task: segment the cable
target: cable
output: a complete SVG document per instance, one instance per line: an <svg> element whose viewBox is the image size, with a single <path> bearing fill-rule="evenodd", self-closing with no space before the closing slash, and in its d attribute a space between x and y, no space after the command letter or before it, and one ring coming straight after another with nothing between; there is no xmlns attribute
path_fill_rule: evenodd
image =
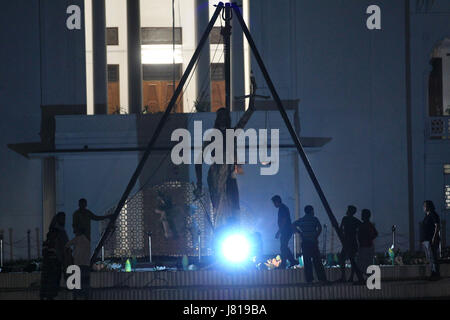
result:
<svg viewBox="0 0 450 320"><path fill-rule="evenodd" d="M159 169L161 167L162 163L169 154L172 151L168 150L165 155L156 168L143 185L139 188L137 192L132 195L126 202L126 204L134 198L138 193L144 189ZM196 62L196 63L190 75L190 77L187 83L184 87L186 89L189 85L197 68L201 55L201 52L200 55ZM180 94L179 99L183 98L184 96L185 89L183 89L182 93ZM193 114L188 115L188 119L188 123L193 115ZM190 110L192 114L192 112L195 107L194 105Z"/></svg>
<svg viewBox="0 0 450 320"><path fill-rule="evenodd" d="M172 44L173 66L172 70L173 76L173 87L175 91L175 0L172 0Z"/></svg>
<svg viewBox="0 0 450 320"><path fill-rule="evenodd" d="M184 85L183 90L180 95L178 99L180 99L184 97L184 93L187 87L189 86L195 72L198 66L198 63L203 53L203 51L201 51L199 56L195 64L193 69L190 74L190 77L186 84ZM138 193L144 189L148 182L154 175L160 167L160 165L162 165L161 161L159 165L157 167L154 173L150 175L149 179L145 182L143 186L142 186L130 197L129 197L125 203L126 204L134 198ZM219 44L217 44L216 47L213 58L214 61L214 59L218 50ZM205 86L205 82L207 77L207 73L203 81L202 88L202 90ZM188 117L188 122L190 121L193 115L191 114ZM195 106L193 106L190 111L189 113L190 113L194 110ZM217 65L216 65L213 71L213 75L214 74L217 67ZM222 53L218 60L220 60L223 55L223 51L222 49ZM223 27L222 22L222 18L220 19L221 27ZM166 158L170 150L166 153L166 154L164 158ZM203 93L207 90L205 89L204 89L202 93Z"/></svg>
<svg viewBox="0 0 450 320"><path fill-rule="evenodd" d="M201 87L201 94L199 99L197 100L201 101L205 96L207 87L206 86L206 82L208 74L209 73L207 73L204 78ZM215 63L211 74L211 78L215 73L218 66L218 65L219 64ZM214 61L219 45L220 44L216 44L216 48L212 59L211 61ZM223 51L222 49L222 53L218 60L220 61L220 60L223 55Z"/></svg>
<svg viewBox="0 0 450 320"><path fill-rule="evenodd" d="M131 201L145 188L146 188L149 183L153 178L160 168L166 159L170 152L170 150L168 150L159 163L153 172L148 178L144 184L130 197L126 200L125 205L126 205ZM191 72L190 77L187 83L183 88L182 92L178 98L180 99L184 97L185 88L189 86L195 72L198 66L203 51L201 51L192 71ZM173 51L175 46L175 30L174 25L175 21L174 14L174 0L172 0L172 11L173 43ZM203 83L201 87L202 91L201 92L201 97L205 96L206 90L205 85L207 78L208 72L203 80ZM217 44L216 47L213 58L214 59L218 49L219 44ZM105 240L106 243L110 238L112 234L111 232ZM193 115L193 114L188 115L188 123ZM213 75L215 73L217 66L216 64L213 71ZM191 114L195 106L195 104L191 109ZM175 78L175 72L174 70L173 75L174 76L173 81ZM223 50L219 59L223 56ZM220 20L222 28L222 20ZM174 90L175 90L175 85L173 86ZM209 46L207 49L210 50Z"/></svg>
<svg viewBox="0 0 450 320"><path fill-rule="evenodd" d="M121 285L133 277L136 273L137 272L132 272L127 278L119 282L119 283L112 286L106 288L116 288L121 287ZM122 286L125 287L130 287L128 286Z"/></svg>
<svg viewBox="0 0 450 320"><path fill-rule="evenodd" d="M133 200L136 195L145 188L149 181L154 176L161 166L163 161L165 160L170 152L170 150L168 150L162 160L158 165L154 171L149 177L145 183L132 195L126 200L125 205L126 205L132 200ZM193 75L198 65L198 59L190 75L189 81L185 84L184 88L186 88L188 87L193 77ZM112 209L114 205L115 204L112 204L107 207L109 208L104 210L105 213ZM179 99L183 98L185 90L185 89L183 89L178 99ZM189 115L188 118L188 123L189 121L191 116L193 115ZM191 109L191 113L195 107L193 106ZM117 204L118 201L113 202ZM199 57L200 59L201 53Z"/></svg>
<svg viewBox="0 0 450 320"><path fill-rule="evenodd" d="M156 275L155 275L152 280L145 284L144 287L148 287L156 280L160 280L166 283L166 284L168 283L167 279L160 278Z"/></svg>
<svg viewBox="0 0 450 320"><path fill-rule="evenodd" d="M14 241L13 240L12 245L15 246L13 245L21 242L25 240L26 239L28 238L26 237L25 237L21 239L16 241ZM3 240L3 245L11 246L11 243L9 243Z"/></svg>
<svg viewBox="0 0 450 320"><path fill-rule="evenodd" d="M191 71L189 80L187 82L183 87L183 91L181 93L178 98L180 100L184 97L184 93L187 87L189 87L190 83L197 68L198 64L199 61L203 53L203 51L201 51L192 71ZM147 183L146 181L143 186L138 189L131 197L129 197L125 203L126 204L134 198L139 192L143 190ZM115 202L108 206L108 209L104 209L103 212L107 212L113 208L114 204L118 202L119 201L115 201ZM192 106L190 111L189 113L193 112L196 106ZM188 123L191 119L192 115L188 115ZM214 58L218 48L218 44L215 51L214 56ZM160 165L156 168L155 172L157 171L162 163L160 163ZM165 156L165 159L170 151L170 150L169 150ZM149 179L151 179L152 178L154 174L152 174ZM223 51L222 53L221 57L223 55ZM215 73L215 68L214 71ZM174 88L175 90L175 85ZM202 88L204 87L203 85Z"/></svg>
<svg viewBox="0 0 450 320"><path fill-rule="evenodd" d="M172 151L168 150L159 163L153 172L148 178L144 184L130 197L126 200L125 205L126 205L136 197L143 189L147 187L148 184L159 170L165 160L170 153ZM203 51L202 51L194 66L193 70L191 72L190 77L188 81L183 88L183 90L179 98L180 99L184 96L185 88L187 88L192 80L194 74L196 70ZM191 113L188 117L188 123L193 115L192 111L195 107L194 105L191 109ZM110 238L112 234L112 233L110 233L105 241L106 243Z"/></svg>

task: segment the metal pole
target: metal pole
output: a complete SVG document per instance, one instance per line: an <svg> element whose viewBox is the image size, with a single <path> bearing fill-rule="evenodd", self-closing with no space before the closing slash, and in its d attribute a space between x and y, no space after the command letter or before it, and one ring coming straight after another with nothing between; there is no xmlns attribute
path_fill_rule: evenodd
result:
<svg viewBox="0 0 450 320"><path fill-rule="evenodd" d="M29 229L27 232L27 246L28 260L31 260L31 242L30 235L31 231Z"/></svg>
<svg viewBox="0 0 450 320"><path fill-rule="evenodd" d="M151 232L148 233L148 237L149 253L149 262L152 263L152 249L151 236Z"/></svg>
<svg viewBox="0 0 450 320"><path fill-rule="evenodd" d="M13 252L13 232L12 228L9 228L9 235L10 251L10 261L13 261L13 255L14 257Z"/></svg>
<svg viewBox="0 0 450 320"><path fill-rule="evenodd" d="M419 244L418 242L419 249L422 249L423 247L423 245L420 238L419 240ZM419 222L418 224L419 226L418 231L419 229L419 233L420 235L420 231L422 230L422 222Z"/></svg>
<svg viewBox="0 0 450 320"><path fill-rule="evenodd" d="M294 254L294 258L297 259L297 243L296 239L297 237L297 233L294 233L293 236L293 240Z"/></svg>
<svg viewBox="0 0 450 320"><path fill-rule="evenodd" d="M101 255L101 261L104 262L104 246L102 246Z"/></svg>
<svg viewBox="0 0 450 320"><path fill-rule="evenodd" d="M441 239L442 237L441 246L444 248L446 248L447 244L447 239L446 224L446 220L442 220L441 226Z"/></svg>
<svg viewBox="0 0 450 320"><path fill-rule="evenodd" d="M326 248L327 232L327 226L328 225L324 224L323 229L324 229L323 246L323 254L325 257L326 259L327 251L326 253Z"/></svg>
<svg viewBox="0 0 450 320"><path fill-rule="evenodd" d="M225 106L227 110L231 110L231 40L230 42L231 36L231 26L232 12L230 3L225 3L225 8L222 14L224 14L223 18L225 21L225 26L222 30L222 34L224 41L224 56L225 78Z"/></svg>
<svg viewBox="0 0 450 320"><path fill-rule="evenodd" d="M406 117L406 133L407 137L406 146L407 156L408 202L408 213L409 249L414 252L415 246L414 214L414 205L415 201L414 196L414 183L415 183L413 175L414 171L413 162L413 133L412 99L411 94L412 90L411 63L411 27L410 0L404 0L405 8L404 14L405 18L404 20L405 26L405 51L405 95Z"/></svg>
<svg viewBox="0 0 450 320"><path fill-rule="evenodd" d="M334 254L334 229L331 229L331 233L330 246L330 253Z"/></svg>
<svg viewBox="0 0 450 320"><path fill-rule="evenodd" d="M397 245L396 247L396 225L393 225L392 228L392 245L393 249L396 249Z"/></svg>
<svg viewBox="0 0 450 320"><path fill-rule="evenodd" d="M0 267L3 268L3 230L1 230L0 233Z"/></svg>
<svg viewBox="0 0 450 320"><path fill-rule="evenodd" d="M201 233L199 230L198 235L198 258L200 264L201 261Z"/></svg>
<svg viewBox="0 0 450 320"><path fill-rule="evenodd" d="M204 45L208 39L208 37L220 12L224 6L221 1L217 6L217 7L201 39L199 44L192 57L169 103L167 108L161 118L134 173L129 182L113 214L103 235L93 253L90 262L92 266L100 250L113 228L114 224L122 209L129 195L134 187L141 172L152 150L153 146L160 134L182 90L185 83L197 60Z"/></svg>
<svg viewBox="0 0 450 320"><path fill-rule="evenodd" d="M39 228L37 228L35 229L36 233L36 243L37 257L39 260L40 256L40 242L39 237L40 239L39 234Z"/></svg>
<svg viewBox="0 0 450 320"><path fill-rule="evenodd" d="M291 123L279 96L271 79L249 31L237 6L233 3L232 7L235 15L239 22L248 41L250 47L265 79L272 96L276 103L280 113L294 142L295 143L299 154L302 160L323 205L330 220L332 225L335 229L342 244L343 242L343 237L336 219L313 170L311 165L300 141ZM352 266L360 282L364 281L363 280L362 274L353 258L351 260Z"/></svg>

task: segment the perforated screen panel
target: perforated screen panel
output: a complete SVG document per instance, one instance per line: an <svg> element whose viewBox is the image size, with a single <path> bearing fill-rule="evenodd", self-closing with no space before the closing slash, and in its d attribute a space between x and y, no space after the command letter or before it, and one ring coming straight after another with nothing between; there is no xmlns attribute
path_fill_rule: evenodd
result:
<svg viewBox="0 0 450 320"><path fill-rule="evenodd" d="M200 236L202 255L211 255L212 226L214 222L211 216L211 204L207 193L200 199L194 199L194 186L188 182L173 181L150 187L140 191L128 201L116 222L115 231L107 240L105 246L105 257L141 257L149 255L148 235L151 231L152 255L162 256L198 255L199 235ZM115 208L111 208L106 214L112 213ZM107 226L107 221L103 223L103 229Z"/></svg>

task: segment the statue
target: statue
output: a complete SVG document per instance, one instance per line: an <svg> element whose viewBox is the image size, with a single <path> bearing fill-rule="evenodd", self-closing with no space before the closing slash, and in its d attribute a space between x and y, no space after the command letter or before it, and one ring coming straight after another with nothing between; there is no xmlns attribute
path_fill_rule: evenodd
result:
<svg viewBox="0 0 450 320"><path fill-rule="evenodd" d="M214 226L216 230L226 225L239 225L240 217L239 192L236 179L237 175L241 173L241 167L237 163L229 164L225 163L221 164L215 163L211 165L208 172L207 181L214 214ZM229 110L225 108L220 108L217 112L214 128L221 131L223 138L223 150L226 150L226 129L231 129L231 119ZM243 98L250 97L249 107L245 112L234 129L243 129L249 120L254 111L254 100L256 87L253 75L250 83L252 83L251 94ZM199 198L202 188L202 164L196 164L195 166L197 181L197 186L194 194ZM203 144L203 150L210 142Z"/></svg>

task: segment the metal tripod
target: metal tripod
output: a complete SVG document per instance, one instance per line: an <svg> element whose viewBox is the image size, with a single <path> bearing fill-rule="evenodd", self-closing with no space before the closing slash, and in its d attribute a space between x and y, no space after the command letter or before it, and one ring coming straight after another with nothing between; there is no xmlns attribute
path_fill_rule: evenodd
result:
<svg viewBox="0 0 450 320"><path fill-rule="evenodd" d="M289 119L284 107L272 81L246 24L245 23L239 8L236 3L225 3L219 2L209 23L201 38L197 47L175 91L148 144L146 149L117 206L110 221L91 258L91 265L93 264L106 240L113 229L115 222L120 213L140 174L151 152L153 147L163 128L182 90L184 85L196 62L220 13L224 10L226 18L231 19L230 14L231 8L234 13L233 17L237 19L248 42L251 50L271 93L274 100L294 143L308 173L330 220L342 244L343 242L343 237L337 221L318 181L301 143ZM357 275L359 282L363 281L362 273L357 266L355 261L352 257L351 264ZM230 92L228 89L227 96L229 102ZM225 88L229 88L229 84Z"/></svg>

